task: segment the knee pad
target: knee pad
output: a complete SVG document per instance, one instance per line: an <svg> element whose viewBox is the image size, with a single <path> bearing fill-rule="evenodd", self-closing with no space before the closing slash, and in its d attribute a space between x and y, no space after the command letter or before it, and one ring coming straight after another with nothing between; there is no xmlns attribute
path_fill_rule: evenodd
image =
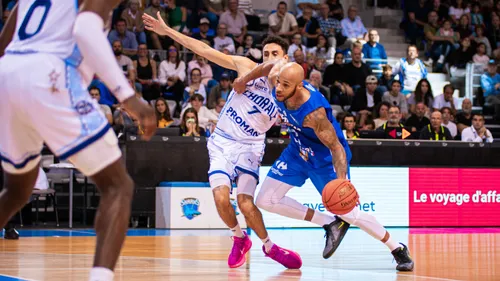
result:
<svg viewBox="0 0 500 281"><path fill-rule="evenodd" d="M221 186L227 186L231 191L232 187L231 181L229 178L226 174L218 173L216 173L209 176L209 182L212 189Z"/></svg>
<svg viewBox="0 0 500 281"><path fill-rule="evenodd" d="M355 207L353 210L348 213L344 215L340 215L339 217L343 219L345 221L352 225L356 225L357 220L359 216L359 211L358 207Z"/></svg>
<svg viewBox="0 0 500 281"><path fill-rule="evenodd" d="M242 173L244 174L239 175L237 182L237 194L243 194L248 195L252 197L254 197L257 184L257 179L254 177L248 174Z"/></svg>

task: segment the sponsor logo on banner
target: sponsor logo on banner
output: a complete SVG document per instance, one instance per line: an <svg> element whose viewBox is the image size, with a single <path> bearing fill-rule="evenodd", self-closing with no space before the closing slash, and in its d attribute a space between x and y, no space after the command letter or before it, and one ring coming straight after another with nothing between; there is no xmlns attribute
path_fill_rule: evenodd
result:
<svg viewBox="0 0 500 281"><path fill-rule="evenodd" d="M238 216L240 214L237 209L237 199L236 201L233 197L232 199L231 197L230 202L234 210L236 215Z"/></svg>
<svg viewBox="0 0 500 281"><path fill-rule="evenodd" d="M409 168L410 199L410 226L500 226L500 169L488 169L436 168Z"/></svg>
<svg viewBox="0 0 500 281"><path fill-rule="evenodd" d="M185 198L181 201L181 205L180 203L182 210L184 218L185 217L189 220L191 220L196 217L202 214L199 210L200 202L197 198Z"/></svg>

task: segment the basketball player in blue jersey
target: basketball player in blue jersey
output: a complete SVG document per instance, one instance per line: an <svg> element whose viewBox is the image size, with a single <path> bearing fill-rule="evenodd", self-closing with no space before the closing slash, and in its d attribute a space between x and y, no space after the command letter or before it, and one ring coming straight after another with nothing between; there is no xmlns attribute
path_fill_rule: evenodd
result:
<svg viewBox="0 0 500 281"><path fill-rule="evenodd" d="M251 241L246 233L242 231L239 225L233 208L230 202L230 197L232 182L236 180L238 205L248 224L262 241L264 254L288 268L299 268L302 264L300 256L294 252L279 247L270 240L264 224L261 213L254 203L254 195L259 176L259 169L265 146L264 140L266 131L275 123L278 109L271 94L271 86L268 82L267 77L257 79L249 80L243 86L242 94L237 94L233 91L229 96L225 106L221 112L217 126L207 145L210 157L209 178L218 212L222 220L234 233L234 243L231 253L228 258L228 266L233 267L239 267L246 261L245 254L252 246ZM182 34L167 26L159 15L156 19L144 13L143 18L146 29L156 32L160 35L169 36L175 41L194 52L223 67L237 71L239 76L244 75L256 67L256 63L243 56L229 56L215 50L206 44ZM282 64L288 60L286 53L289 45L279 37L269 36L263 43L263 58L264 62L283 58ZM339 244L338 238L343 236L348 227L347 223L339 228L340 221L331 224L331 219L327 226L327 246L324 252L332 252L332 247ZM323 218L316 221L323 222L331 218L318 211L311 210L315 218Z"/></svg>
<svg viewBox="0 0 500 281"><path fill-rule="evenodd" d="M347 142L338 123L333 116L331 108L324 96L308 83L302 80L304 76L303 68L295 63L288 63L283 66L280 62L271 61L261 65L234 82L235 91L241 91L247 82L262 76L268 76L270 84L274 87L273 94L276 100L282 118L289 128L291 137L290 143L272 167L263 183L256 200L257 206L262 209L288 217L303 220L314 221L327 219L317 224L329 225L337 220L333 217L321 217L315 218L316 214L310 209L285 194L294 186L302 186L306 180L310 179L320 194L327 183L335 179L347 179L349 175L349 162L351 158L351 153ZM394 242L383 226L372 216L355 208L350 213L340 216L341 219L360 228L378 240L382 242L389 248L398 264L396 270L405 271L412 271L414 264L405 245ZM339 244L328 247L329 239L326 248L331 251L323 253L324 257L331 256ZM342 240L343 236L338 238L337 243ZM325 226L327 233L331 230Z"/></svg>
<svg viewBox="0 0 500 281"><path fill-rule="evenodd" d="M96 73L129 112L141 122L145 132L144 138L148 139L155 133L156 119L152 108L137 98L118 65L103 30L104 24L112 10L121 0L86 0L78 13L78 1L62 0L19 0L0 36L0 83L0 157L2 167L5 173L4 188L0 194L0 227L4 226L9 218L20 210L28 201L38 174L43 144L47 145L58 158L69 161L85 175L91 177L100 190L101 199L95 222L97 238L93 268L90 273L89 281L112 281L114 276L113 271L127 231L134 185L123 164L117 138L97 104L88 93L82 75L89 80ZM87 66L83 73L82 58Z"/></svg>

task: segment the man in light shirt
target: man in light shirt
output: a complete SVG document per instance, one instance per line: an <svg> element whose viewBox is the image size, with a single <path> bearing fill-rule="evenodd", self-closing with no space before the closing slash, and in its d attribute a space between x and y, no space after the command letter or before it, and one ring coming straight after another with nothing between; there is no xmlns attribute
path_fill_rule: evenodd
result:
<svg viewBox="0 0 500 281"><path fill-rule="evenodd" d="M227 25L223 23L220 23L217 29L217 37L214 38L214 49L219 50L217 51L223 52L225 48L226 49L231 53L229 54L234 54L235 52L235 47L234 42L232 38L227 36Z"/></svg>
<svg viewBox="0 0 500 281"><path fill-rule="evenodd" d="M455 90L453 86L450 84L448 84L444 86L443 90L443 94L436 96L436 97L433 104L433 108L438 111L442 109L444 107L449 107L451 110L453 115L457 114L456 113L456 106L459 102L458 98L454 97L453 96L454 90Z"/></svg>
<svg viewBox="0 0 500 281"><path fill-rule="evenodd" d="M277 11L269 15L268 19L269 25L269 34L276 35L284 37L289 37L298 32L298 24L295 18L295 16L288 12L287 7L287 3L283 1L278 4Z"/></svg>
<svg viewBox="0 0 500 281"><path fill-rule="evenodd" d="M407 49L407 58L401 58L399 62L393 67L393 74L398 75L403 87L402 92L403 94L407 94L415 91L416 86L420 80L427 77L427 70L426 68L420 59L418 59L418 48L414 45L409 45Z"/></svg>
<svg viewBox="0 0 500 281"><path fill-rule="evenodd" d="M493 143L493 137L491 133L484 125L485 121L484 120L484 116L481 114L474 114L472 118L472 126L467 128L462 131L462 141L469 142L474 142Z"/></svg>
<svg viewBox="0 0 500 281"><path fill-rule="evenodd" d="M359 41L364 45L368 40L368 32L365 27L361 19L357 14L358 10L356 6L353 5L348 8L348 17L342 19L341 23L342 31L342 35L346 37L347 39L344 44L339 47L344 48L350 48L354 42Z"/></svg>
<svg viewBox="0 0 500 281"><path fill-rule="evenodd" d="M229 10L221 14L219 21L219 24L225 24L228 28L228 34L232 34L234 38L234 41L238 42L239 44L243 44L243 39L247 32L247 27L248 23L245 16L243 12L238 10L238 0L229 0L228 2Z"/></svg>
<svg viewBox="0 0 500 281"><path fill-rule="evenodd" d="M300 48L302 50L304 57L306 56L306 52L307 48L303 45L301 44L302 38L301 34L299 33L297 33L293 35L292 42L289 47L288 50L289 61L294 62L295 62L294 55L295 51Z"/></svg>
<svg viewBox="0 0 500 281"><path fill-rule="evenodd" d="M442 116L442 125L448 128L452 137L455 138L457 134L457 127L455 123L451 121L450 120L452 116L452 112L451 108L447 107L443 107L441 110Z"/></svg>

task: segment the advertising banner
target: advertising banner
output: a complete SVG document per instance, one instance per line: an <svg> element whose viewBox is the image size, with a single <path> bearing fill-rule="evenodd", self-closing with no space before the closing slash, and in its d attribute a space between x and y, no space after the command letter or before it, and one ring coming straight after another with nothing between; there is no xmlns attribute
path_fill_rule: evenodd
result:
<svg viewBox="0 0 500 281"><path fill-rule="evenodd" d="M410 226L500 226L500 169L478 169L456 168L409 168L410 198Z"/></svg>

